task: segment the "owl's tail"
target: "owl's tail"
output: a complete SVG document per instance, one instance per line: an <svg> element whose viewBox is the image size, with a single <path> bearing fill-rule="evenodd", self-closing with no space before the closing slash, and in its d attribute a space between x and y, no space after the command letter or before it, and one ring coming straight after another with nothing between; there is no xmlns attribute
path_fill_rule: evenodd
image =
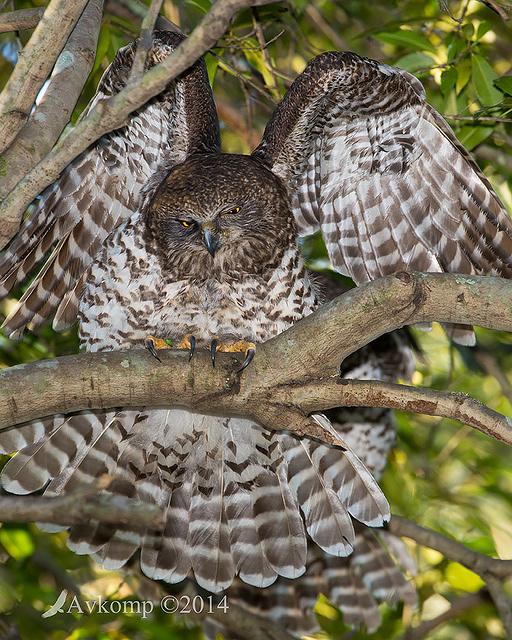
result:
<svg viewBox="0 0 512 640"><path fill-rule="evenodd" d="M166 524L163 531L139 531L124 525L114 526L93 521L71 527L68 546L78 553L88 553L107 568L120 568L139 548L142 569L149 577L175 583L192 574L203 588L216 592L228 588L237 574L247 584L262 587L272 584L277 577L294 578L305 572L307 557L307 534L324 551L335 556L348 556L356 541L352 517L369 526L380 526L389 516L388 504L372 475L348 446L334 448L309 439L298 439L286 433L266 431L250 420L198 414L181 409L154 409L146 411L128 410L103 413L87 412L40 421L0 433L0 450L4 452L20 451L4 467L1 484L10 492L24 494L45 488L45 495L51 496L83 489L105 473L113 478L105 493L118 494L160 505Z"/></svg>
<svg viewBox="0 0 512 640"><path fill-rule="evenodd" d="M314 611L320 592L342 611L344 624L355 628L363 623L370 634L381 625L381 614L377 603L385 601L394 606L400 599L413 608L417 606L418 597L414 587L405 574L415 575L416 571L414 561L403 541L387 531L370 529L358 524L353 554L344 558L329 556L313 545L308 548L307 571L298 581L279 577L276 582L264 590L253 588L237 580L226 593L230 605L237 605L293 634L311 634L318 630L319 626ZM214 619L207 618L203 625L205 636L212 639L220 632L227 640L238 639L240 635L230 619L228 628L217 615Z"/></svg>

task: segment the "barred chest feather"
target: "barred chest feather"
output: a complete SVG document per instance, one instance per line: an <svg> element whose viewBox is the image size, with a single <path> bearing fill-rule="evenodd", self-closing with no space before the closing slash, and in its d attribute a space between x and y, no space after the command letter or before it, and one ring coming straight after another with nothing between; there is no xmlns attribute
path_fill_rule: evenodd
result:
<svg viewBox="0 0 512 640"><path fill-rule="evenodd" d="M245 340L255 342L262 342L283 331L301 318L312 312L319 304L317 294L295 246L287 247L278 266L256 275L242 274L238 277L229 276L219 271L210 277L177 279L164 271L157 257L147 251L135 219L121 226L108 241L92 266L82 294L79 309L81 343L89 351L142 347L145 337L149 334L178 343L187 334L195 335L198 346L208 346L214 337L224 341Z"/></svg>

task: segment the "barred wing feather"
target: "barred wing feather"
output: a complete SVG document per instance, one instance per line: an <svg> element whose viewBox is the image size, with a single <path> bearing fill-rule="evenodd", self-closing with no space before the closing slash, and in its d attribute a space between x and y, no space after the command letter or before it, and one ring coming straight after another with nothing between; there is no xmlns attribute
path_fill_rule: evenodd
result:
<svg viewBox="0 0 512 640"><path fill-rule="evenodd" d="M268 164L287 184L300 234L306 235L321 229L331 261L335 269L352 278L358 284L402 270L486 274L512 278L512 221L488 181L440 115L427 103L422 85L410 73L349 53L330 52L313 59L293 84L276 110L254 155ZM473 337L460 329L454 336L462 343L472 343Z"/></svg>

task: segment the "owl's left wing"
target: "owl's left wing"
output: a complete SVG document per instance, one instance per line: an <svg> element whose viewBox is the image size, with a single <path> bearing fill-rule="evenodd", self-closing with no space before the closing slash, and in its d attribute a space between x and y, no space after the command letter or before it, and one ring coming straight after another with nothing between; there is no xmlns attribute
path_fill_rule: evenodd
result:
<svg viewBox="0 0 512 640"><path fill-rule="evenodd" d="M4 322L5 333L14 339L19 338L29 322L36 327L55 312L54 329L63 330L76 322L77 304L85 272L96 256L107 236L138 207L140 189L154 173L184 161L190 153L221 150L218 118L204 62L202 58L188 70L169 84L165 90L132 114L125 126L105 135L74 160L64 171L58 180L45 191L17 237L0 260L0 298L5 296L47 258L40 272ZM86 112L100 101L119 92L126 86L137 45L135 40L117 52L114 60L101 79L97 92ZM185 36L165 31L154 31L153 44L147 56L146 69L153 67L176 49Z"/></svg>
<svg viewBox="0 0 512 640"><path fill-rule="evenodd" d="M328 52L313 59L292 85L267 126L262 141L254 153L285 181L290 194L294 214L301 236L321 229L330 258L335 269L350 277L358 284L402 270L488 274L512 278L512 221L490 184L444 120L425 100L425 92L419 81L407 72L348 52Z"/></svg>

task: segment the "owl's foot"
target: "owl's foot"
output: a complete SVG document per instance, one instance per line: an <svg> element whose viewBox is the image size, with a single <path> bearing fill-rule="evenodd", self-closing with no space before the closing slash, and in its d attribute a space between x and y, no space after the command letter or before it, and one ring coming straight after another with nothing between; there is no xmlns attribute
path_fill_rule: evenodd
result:
<svg viewBox="0 0 512 640"><path fill-rule="evenodd" d="M239 341L228 345L219 341L216 337L211 343L211 354L213 367L215 364L216 351L229 352L243 352L245 355L245 359L241 367L238 371L238 373L242 372L250 363L254 357L256 350L255 343L244 341Z"/></svg>
<svg viewBox="0 0 512 640"><path fill-rule="evenodd" d="M166 341L159 338L155 338L154 336L150 335L145 338L144 343L145 346L152 355L160 362L162 362L155 349L170 349L171 347Z"/></svg>

